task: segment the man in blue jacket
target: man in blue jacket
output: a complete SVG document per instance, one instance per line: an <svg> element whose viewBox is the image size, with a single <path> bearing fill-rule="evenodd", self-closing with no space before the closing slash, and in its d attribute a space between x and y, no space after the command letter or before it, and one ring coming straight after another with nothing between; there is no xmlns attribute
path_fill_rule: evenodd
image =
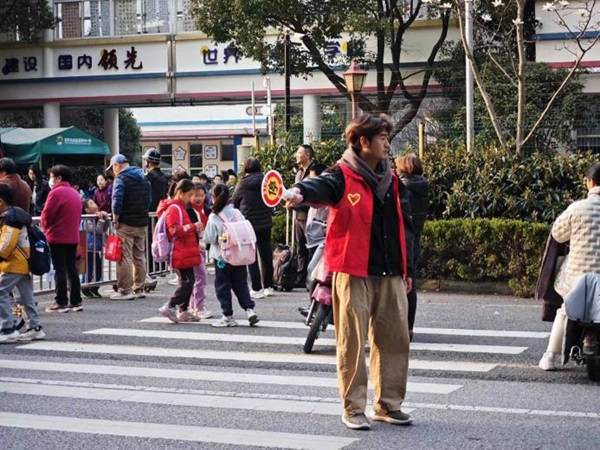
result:
<svg viewBox="0 0 600 450"><path fill-rule="evenodd" d="M149 219L148 213L151 200L151 185L140 168L130 165L126 157L120 153L112 157L107 171L111 169L115 176L113 187L112 203L113 221L116 227L117 235L122 239L122 259L117 264L117 292L109 297L113 300L133 300L136 296L143 297L143 291L146 273L146 264L145 257L146 253L145 240Z"/></svg>

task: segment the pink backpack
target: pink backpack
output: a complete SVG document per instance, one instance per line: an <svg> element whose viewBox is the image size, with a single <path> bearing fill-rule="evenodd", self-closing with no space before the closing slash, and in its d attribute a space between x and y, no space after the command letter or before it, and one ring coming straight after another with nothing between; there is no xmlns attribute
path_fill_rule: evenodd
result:
<svg viewBox="0 0 600 450"><path fill-rule="evenodd" d="M223 259L232 266L242 266L249 265L255 262L256 256L256 236L253 228L251 224L248 220L244 219L242 214L236 211L238 213L235 220L229 221L224 215L218 214L223 222L222 231L219 241L219 245Z"/></svg>
<svg viewBox="0 0 600 450"><path fill-rule="evenodd" d="M151 248L152 256L155 262L170 262L175 241L174 237L172 241L169 241L166 226L166 220L167 212L171 207L175 207L178 211L181 225L183 225L183 216L180 208L175 205L170 205L161 216L155 226L153 233Z"/></svg>

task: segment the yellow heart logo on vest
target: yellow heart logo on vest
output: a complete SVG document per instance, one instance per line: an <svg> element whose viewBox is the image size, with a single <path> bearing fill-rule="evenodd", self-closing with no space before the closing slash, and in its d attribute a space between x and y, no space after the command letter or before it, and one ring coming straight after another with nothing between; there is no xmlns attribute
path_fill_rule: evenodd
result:
<svg viewBox="0 0 600 450"><path fill-rule="evenodd" d="M350 203L354 206L361 200L361 196L359 193L356 193L352 194L348 194L347 197Z"/></svg>

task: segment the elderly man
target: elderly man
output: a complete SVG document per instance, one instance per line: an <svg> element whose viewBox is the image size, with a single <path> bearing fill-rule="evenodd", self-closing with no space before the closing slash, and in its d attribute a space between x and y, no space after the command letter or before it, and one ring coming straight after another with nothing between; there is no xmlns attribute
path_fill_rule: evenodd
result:
<svg viewBox="0 0 600 450"><path fill-rule="evenodd" d="M145 260L145 240L147 228L149 224L149 208L151 200L151 188L150 183L140 168L132 166L124 155L118 154L112 157L107 171L112 169L115 176L113 187L112 204L113 221L116 227L117 235L122 239L122 259L117 264L117 292L109 297L113 300L133 300L136 296L143 297L143 291L146 273Z"/></svg>

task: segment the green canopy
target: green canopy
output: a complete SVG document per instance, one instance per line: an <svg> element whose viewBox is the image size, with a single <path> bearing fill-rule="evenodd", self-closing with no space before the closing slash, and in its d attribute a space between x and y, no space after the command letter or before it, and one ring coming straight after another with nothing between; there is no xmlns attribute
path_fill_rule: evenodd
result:
<svg viewBox="0 0 600 450"><path fill-rule="evenodd" d="M0 128L0 137L5 156L11 158L18 164L35 164L39 163L43 155L108 155L110 152L107 144L75 127L67 128L38 128L34 129L14 128Z"/></svg>

